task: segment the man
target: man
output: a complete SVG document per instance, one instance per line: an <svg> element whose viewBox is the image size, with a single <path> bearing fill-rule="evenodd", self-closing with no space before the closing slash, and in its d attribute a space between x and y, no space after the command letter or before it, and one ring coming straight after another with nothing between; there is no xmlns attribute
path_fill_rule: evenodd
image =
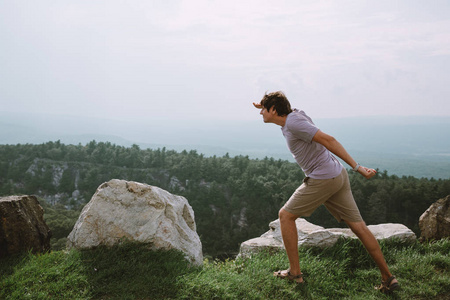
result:
<svg viewBox="0 0 450 300"><path fill-rule="evenodd" d="M290 264L290 269L275 272L274 276L290 279L298 283L303 283L303 275L300 268L298 253L298 234L295 221L298 217L311 215L316 208L323 204L339 222L344 221L359 238L379 268L382 276L382 285L376 288L387 294L400 286L389 270L377 241L366 225L352 196L347 171L343 166L331 153L342 159L356 172L368 179L375 175L377 171L362 166L353 159L336 139L318 129L314 124L310 117L303 112L296 109L292 110L289 101L282 92L274 92L264 96L260 103L252 103L256 108L261 109L261 114L265 123L273 123L279 125L285 138L289 149L306 176L303 183L279 211L280 225L283 241Z"/></svg>

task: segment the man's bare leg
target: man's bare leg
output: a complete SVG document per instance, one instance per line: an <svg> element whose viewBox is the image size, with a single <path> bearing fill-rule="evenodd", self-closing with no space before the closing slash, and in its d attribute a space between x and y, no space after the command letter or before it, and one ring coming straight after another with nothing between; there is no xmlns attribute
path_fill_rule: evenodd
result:
<svg viewBox="0 0 450 300"><path fill-rule="evenodd" d="M301 273L299 262L298 249L298 235L295 220L299 217L288 212L283 209L282 208L279 212L280 225L283 241L289 261L290 265L290 274L295 276ZM300 277L296 282L301 282L304 280Z"/></svg>
<svg viewBox="0 0 450 300"><path fill-rule="evenodd" d="M378 242L372 233L367 227L364 221L358 222L353 222L345 221L350 228L358 237L367 250L370 255L373 259L379 268L381 273L382 279L384 281L388 280L392 276L387 265ZM392 283L398 282L395 278Z"/></svg>

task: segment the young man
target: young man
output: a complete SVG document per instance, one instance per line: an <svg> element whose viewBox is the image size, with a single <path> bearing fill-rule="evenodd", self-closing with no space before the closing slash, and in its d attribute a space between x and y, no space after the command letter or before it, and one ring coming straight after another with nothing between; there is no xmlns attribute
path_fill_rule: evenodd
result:
<svg viewBox="0 0 450 300"><path fill-rule="evenodd" d="M300 216L310 216L316 208L323 204L339 222L344 221L359 238L379 268L382 276L382 285L377 288L386 293L398 288L398 282L389 270L377 241L364 222L352 195L347 172L343 166L331 153L342 159L356 172L368 179L375 175L377 171L362 166L353 159L336 139L318 129L304 111L292 110L289 102L282 92L274 92L264 96L260 103L252 103L256 108L261 109L261 114L265 123L273 123L279 125L288 145L289 149L306 176L303 183L279 211L280 225L284 244L290 264L290 269L275 272L274 276L291 280L302 283L303 279L299 263L298 250L298 234L295 221Z"/></svg>

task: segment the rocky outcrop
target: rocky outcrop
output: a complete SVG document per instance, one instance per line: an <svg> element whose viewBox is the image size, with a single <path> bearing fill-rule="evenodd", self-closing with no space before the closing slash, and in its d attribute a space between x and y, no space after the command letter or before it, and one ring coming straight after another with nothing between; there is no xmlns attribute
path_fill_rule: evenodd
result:
<svg viewBox="0 0 450 300"><path fill-rule="evenodd" d="M51 232L44 220L43 215L44 212L35 196L11 196L0 198L0 257L31 250L33 253L50 251L50 244Z"/></svg>
<svg viewBox="0 0 450 300"><path fill-rule="evenodd" d="M168 192L157 187L135 182L114 179L101 185L90 201L84 208L72 231L68 237L68 248L74 247L80 249L92 248L102 245L111 246L125 240L149 243L153 249L177 249L185 253L188 260L197 265L201 264L203 259L201 242L197 233L193 210L184 197L173 195Z"/></svg>
<svg viewBox="0 0 450 300"><path fill-rule="evenodd" d="M298 234L298 246L308 246L329 247L334 245L340 237L349 238L356 238L352 231L346 228L336 228L326 229L320 226L315 225L302 218L297 218L296 223ZM284 248L281 233L279 220L277 219L269 224L270 230L259 237L243 242L240 247L239 256L247 256L255 252L263 250L276 251ZM377 240L396 238L405 241L412 241L416 240L415 234L405 226L401 224L382 224L378 225L369 225L368 228L374 235Z"/></svg>
<svg viewBox="0 0 450 300"><path fill-rule="evenodd" d="M441 199L434 203L423 213L419 219L419 225L421 232L420 240L438 240L444 238L450 237L450 194L446 197Z"/></svg>

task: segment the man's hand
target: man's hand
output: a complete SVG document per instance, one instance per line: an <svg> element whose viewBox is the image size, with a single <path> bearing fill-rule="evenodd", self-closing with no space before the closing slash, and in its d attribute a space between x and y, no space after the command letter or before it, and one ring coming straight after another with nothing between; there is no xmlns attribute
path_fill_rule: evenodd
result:
<svg viewBox="0 0 450 300"><path fill-rule="evenodd" d="M369 179L375 175L377 174L376 170L367 168L362 166L360 166L357 171L359 173L365 177L365 178Z"/></svg>
<svg viewBox="0 0 450 300"><path fill-rule="evenodd" d="M258 109L262 109L264 107L259 103L257 103L253 102L254 107Z"/></svg>

